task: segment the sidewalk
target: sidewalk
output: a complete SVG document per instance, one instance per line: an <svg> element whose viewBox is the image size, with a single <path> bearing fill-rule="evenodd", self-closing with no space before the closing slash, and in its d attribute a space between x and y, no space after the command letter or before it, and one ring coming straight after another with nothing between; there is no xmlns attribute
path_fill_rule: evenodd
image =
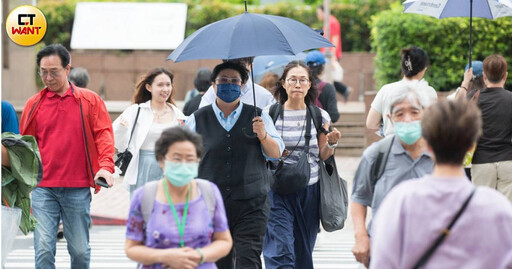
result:
<svg viewBox="0 0 512 269"><path fill-rule="evenodd" d="M113 187L108 189L104 188L97 194L92 194L91 211L92 220L94 225L125 225L128 213L130 202L129 192L123 186L122 182L123 178L121 177L116 179ZM336 159L339 171L341 177L347 180L349 195L352 188L352 181L360 159L356 157L349 157L337 156ZM345 227L352 227L352 225L348 218Z"/></svg>

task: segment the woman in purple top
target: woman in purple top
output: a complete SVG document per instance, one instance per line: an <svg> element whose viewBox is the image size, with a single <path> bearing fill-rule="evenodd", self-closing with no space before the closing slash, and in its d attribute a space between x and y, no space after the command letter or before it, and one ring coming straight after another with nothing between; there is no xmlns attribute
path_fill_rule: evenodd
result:
<svg viewBox="0 0 512 269"><path fill-rule="evenodd" d="M444 101L433 105L424 112L422 122L422 134L428 144L428 149L434 153L436 163L432 174L417 180L406 181L395 187L385 198L373 223L370 268L414 268L441 233L448 234L429 258L421 259L426 262L419 268L512 268L512 205L505 196L493 189L486 187L479 187L475 190L473 185L467 180L462 164L465 154L471 147L475 147L477 139L481 133L482 120L480 112L474 103L461 100L456 102L452 101ZM470 199L465 209L450 230L446 229L467 199ZM474 189L473 197L469 198Z"/></svg>
<svg viewBox="0 0 512 269"><path fill-rule="evenodd" d="M129 258L144 265L143 268L217 268L214 262L228 254L232 246L232 240L229 230L223 201L220 192L214 183L208 183L215 199L215 207L213 218L206 201L196 180L192 179L197 176L199 157L202 153L202 140L200 136L182 127L175 127L165 130L157 141L155 147L155 155L164 172L164 178L157 183L156 193L152 211L145 226L142 210L144 187L137 189L132 197L127 225L125 252Z"/></svg>

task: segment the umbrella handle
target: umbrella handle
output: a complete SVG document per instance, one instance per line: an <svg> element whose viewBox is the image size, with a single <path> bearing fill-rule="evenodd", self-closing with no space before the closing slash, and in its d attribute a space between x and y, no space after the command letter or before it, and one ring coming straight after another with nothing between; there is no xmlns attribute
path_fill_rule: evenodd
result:
<svg viewBox="0 0 512 269"><path fill-rule="evenodd" d="M247 133L247 129L246 128L242 128L242 132L244 135L246 137L250 139L252 139L257 138L257 134L256 133L250 134Z"/></svg>

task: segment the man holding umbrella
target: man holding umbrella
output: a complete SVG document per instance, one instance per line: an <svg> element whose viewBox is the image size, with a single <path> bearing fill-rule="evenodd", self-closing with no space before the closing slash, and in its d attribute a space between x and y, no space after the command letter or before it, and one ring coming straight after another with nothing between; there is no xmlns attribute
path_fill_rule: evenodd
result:
<svg viewBox="0 0 512 269"><path fill-rule="evenodd" d="M262 109L274 103L275 100L271 93L260 85L252 83L250 75L244 87L242 87L241 92L240 100L244 103L249 104L254 104L254 98L252 93L254 88L254 92L257 106ZM215 102L216 98L216 94L212 86L210 86L206 93L203 96L200 103L199 108L209 105ZM253 63L254 57L247 57L230 60L224 60L224 62L229 61L236 62L244 65L246 69L250 70Z"/></svg>
<svg viewBox="0 0 512 269"><path fill-rule="evenodd" d="M190 128L203 136L204 154L201 159L198 177L210 180L218 185L224 200L227 215L230 229L234 242L234 246L230 254L216 263L219 268L262 268L261 262L262 242L266 227L270 204L267 195L270 188L270 180L271 176L266 166L266 159L276 159L280 157L285 145L276 130L269 115L263 112L259 108L255 109L260 116L254 115L255 107L241 102L241 90L248 80L248 69L239 63L228 61L214 67L211 78L216 98L212 104L201 108L188 118L186 125Z"/></svg>

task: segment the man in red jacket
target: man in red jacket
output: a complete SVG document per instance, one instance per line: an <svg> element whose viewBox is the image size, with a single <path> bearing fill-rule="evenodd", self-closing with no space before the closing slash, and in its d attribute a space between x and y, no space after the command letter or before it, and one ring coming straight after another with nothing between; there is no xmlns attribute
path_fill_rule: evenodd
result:
<svg viewBox="0 0 512 269"><path fill-rule="evenodd" d="M46 87L28 100L24 108L20 122L20 134L35 136L39 145L43 167L43 177L32 193L33 213L38 222L34 235L35 261L36 268L55 268L56 237L60 217L62 217L68 248L71 258L71 268L89 268L90 258L89 233L91 192L89 188L101 189L95 182L101 177L105 178L108 185L112 187L114 167L113 157L115 149L111 121L103 101L97 94L87 89L77 87L67 80L70 69L70 54L61 44L52 44L39 51L37 55L37 63L41 78Z"/></svg>

